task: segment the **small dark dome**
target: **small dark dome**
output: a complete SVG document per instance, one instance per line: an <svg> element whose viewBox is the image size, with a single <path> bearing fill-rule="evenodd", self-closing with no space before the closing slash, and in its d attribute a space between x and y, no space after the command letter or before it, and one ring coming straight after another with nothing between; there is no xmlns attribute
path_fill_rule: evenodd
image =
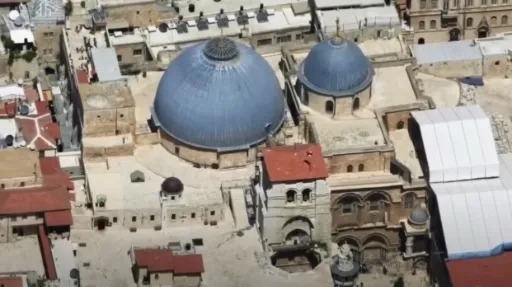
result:
<svg viewBox="0 0 512 287"><path fill-rule="evenodd" d="M182 192L184 188L182 181L175 177L169 177L162 182L161 188L163 192L171 194L178 194Z"/></svg>
<svg viewBox="0 0 512 287"><path fill-rule="evenodd" d="M425 208L419 207L415 207L417 208L412 209L409 216L409 220L411 223L421 225L426 224L429 218L428 212Z"/></svg>

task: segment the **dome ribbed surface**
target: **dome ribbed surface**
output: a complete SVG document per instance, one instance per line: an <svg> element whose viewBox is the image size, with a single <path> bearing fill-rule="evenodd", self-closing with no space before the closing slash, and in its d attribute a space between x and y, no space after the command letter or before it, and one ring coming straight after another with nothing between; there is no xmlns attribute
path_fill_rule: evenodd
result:
<svg viewBox="0 0 512 287"><path fill-rule="evenodd" d="M285 116L284 97L275 73L266 60L251 48L227 38L215 38L186 49L171 63L160 81L154 103L154 111L161 128L167 133L183 143L199 148L221 151L243 149L260 143L266 140L269 134L273 134L280 128Z"/></svg>
<svg viewBox="0 0 512 287"><path fill-rule="evenodd" d="M354 95L365 89L371 84L374 73L372 65L357 45L351 41L337 38L326 40L321 42L312 48L305 60L301 64L299 71L299 79L305 86L314 92L324 95L338 97Z"/></svg>

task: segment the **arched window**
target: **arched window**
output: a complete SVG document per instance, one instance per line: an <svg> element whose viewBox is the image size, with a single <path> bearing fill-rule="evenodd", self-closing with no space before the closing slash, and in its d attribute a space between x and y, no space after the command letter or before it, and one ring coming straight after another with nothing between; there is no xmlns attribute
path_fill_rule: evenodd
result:
<svg viewBox="0 0 512 287"><path fill-rule="evenodd" d="M403 196L403 204L404 208L409 209L414 208L415 204L415 194L411 192L412 193L408 193Z"/></svg>
<svg viewBox="0 0 512 287"><path fill-rule="evenodd" d="M358 205L359 201L356 197L352 196L346 196L341 200L340 205L340 209L341 213L346 215L349 214L355 213Z"/></svg>
<svg viewBox="0 0 512 287"><path fill-rule="evenodd" d="M507 25L508 23L508 17L509 16L505 15L501 17L501 24L503 25Z"/></svg>
<svg viewBox="0 0 512 287"><path fill-rule="evenodd" d="M436 21L435 20L431 20L430 23L430 29L434 30L434 29L438 28L436 26Z"/></svg>
<svg viewBox="0 0 512 287"><path fill-rule="evenodd" d="M379 193L375 193L371 195L367 198L367 199L369 210L370 211L379 211L383 205L386 199L385 196Z"/></svg>
<svg viewBox="0 0 512 287"><path fill-rule="evenodd" d="M310 202L311 200L311 193L312 193L311 189L304 189L302 192L302 201L305 202Z"/></svg>
<svg viewBox="0 0 512 287"><path fill-rule="evenodd" d="M418 40L418 44L421 45L425 44L425 39L423 38L419 38Z"/></svg>
<svg viewBox="0 0 512 287"><path fill-rule="evenodd" d="M358 166L358 170L359 172L363 172L364 170L364 164L359 164Z"/></svg>
<svg viewBox="0 0 512 287"><path fill-rule="evenodd" d="M425 28L425 22L424 21L420 21L419 24L418 29L420 30L424 30Z"/></svg>
<svg viewBox="0 0 512 287"><path fill-rule="evenodd" d="M466 19L466 27L472 27L473 25L473 18L470 17Z"/></svg>
<svg viewBox="0 0 512 287"><path fill-rule="evenodd" d="M356 97L353 102L353 109L354 111L359 109L360 105L360 99L357 97Z"/></svg>
<svg viewBox="0 0 512 287"><path fill-rule="evenodd" d="M295 202L296 196L296 191L294 190L288 190L286 193L286 199L287 203L291 203Z"/></svg>
<svg viewBox="0 0 512 287"><path fill-rule="evenodd" d="M349 173L353 172L353 166L352 165L348 165L347 168L347 172Z"/></svg>
<svg viewBox="0 0 512 287"><path fill-rule="evenodd" d="M334 105L333 101L326 101L325 104L325 112L331 114L334 112Z"/></svg>
<svg viewBox="0 0 512 287"><path fill-rule="evenodd" d="M493 17L492 16L490 20L491 24L492 25L496 25L497 23L497 18L498 17L494 16Z"/></svg>
<svg viewBox="0 0 512 287"><path fill-rule="evenodd" d="M399 121L397 124L396 129L399 130L404 128L404 122L403 121Z"/></svg>

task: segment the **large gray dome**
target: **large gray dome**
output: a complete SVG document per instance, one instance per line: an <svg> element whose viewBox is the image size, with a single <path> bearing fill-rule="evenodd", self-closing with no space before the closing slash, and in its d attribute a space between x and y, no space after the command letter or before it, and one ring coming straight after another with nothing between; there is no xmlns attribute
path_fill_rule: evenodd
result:
<svg viewBox="0 0 512 287"><path fill-rule="evenodd" d="M347 96L352 96L365 89L371 84L374 73L373 66L357 45L352 41L335 38L327 40L321 42L311 49L308 55L301 64L298 75L301 82L308 88L314 92L323 95L338 97Z"/></svg>
<svg viewBox="0 0 512 287"><path fill-rule="evenodd" d="M274 134L282 125L285 114L284 96L273 70L263 58L251 48L226 38L215 38L186 49L171 63L161 79L154 102L154 110L157 121L164 131L181 142L202 149L224 151L244 149L265 141L269 134Z"/></svg>

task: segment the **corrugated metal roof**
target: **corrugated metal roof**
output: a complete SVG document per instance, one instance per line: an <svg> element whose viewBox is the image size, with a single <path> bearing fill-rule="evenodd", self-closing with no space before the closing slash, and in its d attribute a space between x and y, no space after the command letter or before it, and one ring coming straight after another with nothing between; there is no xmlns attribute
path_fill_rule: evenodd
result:
<svg viewBox="0 0 512 287"><path fill-rule="evenodd" d="M484 257L495 255L512 248L512 154L499 155L499 178L470 180L446 183L435 183L431 185L437 199L447 251L449 259L466 259Z"/></svg>
<svg viewBox="0 0 512 287"><path fill-rule="evenodd" d="M412 112L413 117L419 125L427 158L429 171L429 179L431 183L495 177L499 176L499 164L490 122L487 116L480 106L466 106L461 107Z"/></svg>
<svg viewBox="0 0 512 287"><path fill-rule="evenodd" d="M120 71L119 64L117 59L117 55L114 48L92 48L91 52L94 69L97 75L100 82L108 82L115 81L119 80L123 78Z"/></svg>
<svg viewBox="0 0 512 287"><path fill-rule="evenodd" d="M414 45L413 49L414 57L416 58L417 64L428 64L432 63L456 61L471 60L478 60L482 59L482 54L478 45L475 45L473 41L469 40L464 41L444 42L419 45Z"/></svg>

